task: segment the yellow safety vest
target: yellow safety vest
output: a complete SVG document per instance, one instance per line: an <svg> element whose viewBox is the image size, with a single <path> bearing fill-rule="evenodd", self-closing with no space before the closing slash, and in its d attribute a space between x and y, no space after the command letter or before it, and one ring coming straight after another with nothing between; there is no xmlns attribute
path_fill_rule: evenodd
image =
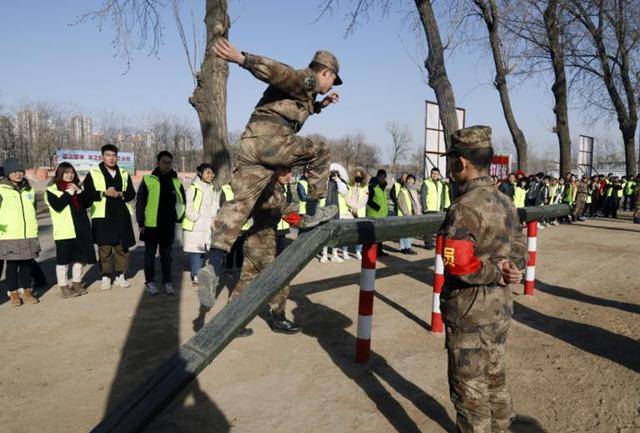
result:
<svg viewBox="0 0 640 433"><path fill-rule="evenodd" d="M103 192L106 191L106 180L98 165L90 169L89 173L91 176L95 190L99 192ZM102 197L100 201L93 202L93 203L90 209L90 214L92 219L105 218L106 210L106 197ZM122 180L122 192L126 191L128 186L129 180L130 179L128 174L125 170L118 167ZM128 209L130 214L133 215L133 210L129 202L125 204Z"/></svg>
<svg viewBox="0 0 640 433"><path fill-rule="evenodd" d="M59 198L65 193L59 190L55 184L53 184L46 189L44 196L45 202L48 206L51 217L53 228L53 236L54 240L76 239L76 234L71 211L71 205L67 206L60 212L53 209L48 200L47 191Z"/></svg>
<svg viewBox="0 0 640 433"><path fill-rule="evenodd" d="M369 206L366 207L366 216L374 218L384 218L388 216L388 203L386 194L384 190L379 185L375 185L373 189L374 194L373 201L380 206L379 210L375 210Z"/></svg>
<svg viewBox="0 0 640 433"><path fill-rule="evenodd" d="M430 177L423 182L427 188L426 207L426 211L441 211L442 209L443 183L439 181L434 182Z"/></svg>
<svg viewBox="0 0 640 433"><path fill-rule="evenodd" d="M300 200L299 203L299 212L297 212L301 215L305 215L306 213L306 201ZM306 194L308 193L308 183L306 180L302 179L297 182L303 187L303 188Z"/></svg>
<svg viewBox="0 0 640 433"><path fill-rule="evenodd" d="M193 206L195 211L199 213L202 205L203 197L204 193L200 184L196 183L192 183L189 189L193 191ZM192 231L196 221L189 220L185 213L185 216L182 222L182 228L187 231ZM213 190L213 185L209 184L211 185L207 185L207 189Z"/></svg>
<svg viewBox="0 0 640 433"><path fill-rule="evenodd" d="M414 214L413 213L413 205L411 199L410 194L406 188L402 187L399 192L399 193L403 195L405 199L409 206L410 215ZM398 206L397 213L398 216L405 216L403 212L401 210L400 206ZM399 201L399 196L398 198L398 203Z"/></svg>
<svg viewBox="0 0 640 433"><path fill-rule="evenodd" d="M221 186L222 192L224 193L225 197L225 201L233 201L234 197L234 192L230 184L225 184ZM252 220L250 217L246 222L241 229L241 231L247 231L252 225Z"/></svg>
<svg viewBox="0 0 640 433"><path fill-rule="evenodd" d="M32 188L28 187L20 192L10 185L2 184L0 187L0 196L2 200L0 204L0 240L7 240L30 239L38 237L38 229L35 205L35 194Z"/></svg>
<svg viewBox="0 0 640 433"><path fill-rule="evenodd" d="M148 192L147 201L144 212L144 227L153 228L157 227L157 219L159 207L160 189L161 187L159 178L154 175L143 175L143 181L147 188ZM175 208L177 219L177 221L181 221L184 215L185 209L185 205L183 197L180 191L181 183L179 179L176 177L171 180L176 193L176 203Z"/></svg>
<svg viewBox="0 0 640 433"><path fill-rule="evenodd" d="M281 218L277 226L277 231L279 231L286 230L290 228L290 224L285 221ZM289 185L287 184L288 185L284 185L284 193L286 197L286 195L288 191Z"/></svg>
<svg viewBox="0 0 640 433"><path fill-rule="evenodd" d="M520 208L525 206L525 201L528 190L523 188L519 186L515 186L514 191L514 204L516 208Z"/></svg>
<svg viewBox="0 0 640 433"><path fill-rule="evenodd" d="M450 192L450 188L449 183L443 183L444 188L443 192L444 198L444 202L443 209L445 210L449 208L451 204L450 195L449 190Z"/></svg>

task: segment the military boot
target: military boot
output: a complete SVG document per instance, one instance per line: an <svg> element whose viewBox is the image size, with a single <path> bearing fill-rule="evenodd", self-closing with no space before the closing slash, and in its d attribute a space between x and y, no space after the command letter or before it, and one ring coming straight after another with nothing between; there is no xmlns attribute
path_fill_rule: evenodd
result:
<svg viewBox="0 0 640 433"><path fill-rule="evenodd" d="M290 320L286 319L284 312L278 313L274 312L269 308L265 310L259 315L267 322L272 331L280 333L289 334L295 334L301 331L301 327Z"/></svg>
<svg viewBox="0 0 640 433"><path fill-rule="evenodd" d="M225 251L217 249L212 249L210 256L210 264L204 267L198 272L197 277L199 284L197 288L198 297L201 305L205 307L210 308L214 305L216 298L218 288L220 284L221 278L223 258L227 254Z"/></svg>
<svg viewBox="0 0 640 433"><path fill-rule="evenodd" d="M22 290L21 297L24 303L35 304L39 303L39 300L33 296L32 289L30 288L26 288L28 289L20 289Z"/></svg>
<svg viewBox="0 0 640 433"><path fill-rule="evenodd" d="M9 291L8 293L10 300L11 306L14 307L18 307L22 305L22 301L20 297L19 293L16 289L15 291Z"/></svg>
<svg viewBox="0 0 640 433"><path fill-rule="evenodd" d="M303 229L310 229L330 220L334 218L338 211L338 207L335 205L329 205L329 206L317 208L314 215L304 215L301 220L298 224L298 228Z"/></svg>

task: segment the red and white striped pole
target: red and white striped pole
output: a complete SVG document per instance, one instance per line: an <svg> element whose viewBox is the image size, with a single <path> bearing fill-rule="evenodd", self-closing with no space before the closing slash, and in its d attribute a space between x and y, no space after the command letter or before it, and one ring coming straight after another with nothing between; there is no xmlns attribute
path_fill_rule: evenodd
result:
<svg viewBox="0 0 640 433"><path fill-rule="evenodd" d="M360 283L359 303L357 329L356 358L356 363L366 363L370 358L370 353L372 322L373 303L375 288L375 273L377 254L377 244L373 243L368 245L363 245L362 258L362 265Z"/></svg>
<svg viewBox="0 0 640 433"><path fill-rule="evenodd" d="M525 273L524 294L530 296L534 296L535 274L535 269L537 245L537 239L538 221L535 220L527 222L528 253L529 257Z"/></svg>
<svg viewBox="0 0 640 433"><path fill-rule="evenodd" d="M443 252L444 236L439 234L436 238L435 263L435 271L433 291L433 301L431 323L431 333L443 333L443 323L440 308L440 295L444 282L444 265L442 256Z"/></svg>

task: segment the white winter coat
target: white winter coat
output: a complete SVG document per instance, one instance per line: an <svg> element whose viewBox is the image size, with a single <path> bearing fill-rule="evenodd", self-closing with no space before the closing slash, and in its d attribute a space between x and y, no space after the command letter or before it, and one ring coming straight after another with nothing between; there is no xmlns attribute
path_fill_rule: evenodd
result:
<svg viewBox="0 0 640 433"><path fill-rule="evenodd" d="M203 193L202 203L198 213L194 207L194 188L188 188L186 194L186 205L185 218L195 222L194 226L192 231L183 230L183 248L184 252L195 253L208 253L211 241L212 222L216 215L220 204L220 190L214 190L213 185L204 182L197 176L193 179L192 184L197 183L201 188L197 191Z"/></svg>

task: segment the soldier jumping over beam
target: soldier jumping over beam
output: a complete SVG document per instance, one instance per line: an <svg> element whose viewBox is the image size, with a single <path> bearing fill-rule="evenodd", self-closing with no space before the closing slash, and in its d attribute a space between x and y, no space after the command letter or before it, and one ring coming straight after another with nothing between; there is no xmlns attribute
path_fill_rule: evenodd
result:
<svg viewBox="0 0 640 433"><path fill-rule="evenodd" d="M325 196L329 169L327 145L324 141L302 137L297 134L308 117L339 101L339 96L336 92L329 93L333 86L343 84L339 76L339 65L335 56L327 51L318 51L307 68L299 70L268 58L240 51L226 40L222 39L214 46L215 54L226 61L238 64L269 85L254 110L242 136L237 155L237 166L232 175L231 185L235 195L234 200L225 203L218 213L213 225L211 263L198 273L199 286L198 293L201 304L206 307L213 306L224 254L229 251L259 198L272 179L274 170L281 167L307 166L307 178L309 185L307 208L307 215L301 218L298 214L288 220L296 222L299 228L307 229L329 220L337 213L337 206L317 207L317 201ZM328 94L322 101L316 101L317 94Z"/></svg>

